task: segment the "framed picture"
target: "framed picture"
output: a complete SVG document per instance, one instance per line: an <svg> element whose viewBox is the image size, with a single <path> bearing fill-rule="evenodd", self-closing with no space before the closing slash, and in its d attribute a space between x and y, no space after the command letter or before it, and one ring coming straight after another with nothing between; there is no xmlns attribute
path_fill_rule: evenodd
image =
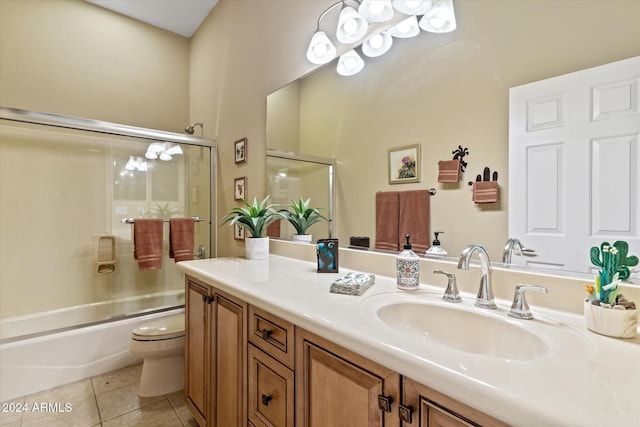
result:
<svg viewBox="0 0 640 427"><path fill-rule="evenodd" d="M389 184L413 183L420 182L420 171L421 167L420 148L420 144L413 145L389 149L388 153L389 161Z"/></svg>
<svg viewBox="0 0 640 427"><path fill-rule="evenodd" d="M240 178L236 178L234 181L234 200L237 200L246 199L246 189L247 179L246 177L242 177Z"/></svg>
<svg viewBox="0 0 640 427"><path fill-rule="evenodd" d="M234 230L234 239L239 240L244 240L245 238L245 228L241 226L237 223L235 223L233 228Z"/></svg>
<svg viewBox="0 0 640 427"><path fill-rule="evenodd" d="M248 142L246 137L234 142L235 162L236 164L243 163L247 161L247 156Z"/></svg>

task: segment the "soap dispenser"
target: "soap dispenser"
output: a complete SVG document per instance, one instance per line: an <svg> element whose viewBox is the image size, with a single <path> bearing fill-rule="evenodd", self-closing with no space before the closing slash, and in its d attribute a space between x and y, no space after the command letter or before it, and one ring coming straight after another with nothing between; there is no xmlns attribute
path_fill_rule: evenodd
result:
<svg viewBox="0 0 640 427"><path fill-rule="evenodd" d="M405 234L406 242L403 247L403 251L397 256L397 288L406 291L413 291L419 289L419 258L412 249L412 246L410 242L410 234Z"/></svg>
<svg viewBox="0 0 640 427"><path fill-rule="evenodd" d="M435 238L432 243L432 246L427 249L426 254L432 256L442 257L446 257L447 253L447 252L440 244L438 237L439 234L444 234L444 233L440 231L436 231L435 233L434 231Z"/></svg>

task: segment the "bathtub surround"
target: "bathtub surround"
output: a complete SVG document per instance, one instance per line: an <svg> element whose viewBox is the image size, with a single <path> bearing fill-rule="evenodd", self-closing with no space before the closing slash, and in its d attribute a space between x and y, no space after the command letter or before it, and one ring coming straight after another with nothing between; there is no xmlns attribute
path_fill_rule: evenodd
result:
<svg viewBox="0 0 640 427"><path fill-rule="evenodd" d="M64 384L124 367L142 361L130 352L129 345L132 330L141 323L162 317L185 312L183 307L171 311L130 318L24 339L7 342L0 344L0 401L4 401Z"/></svg>

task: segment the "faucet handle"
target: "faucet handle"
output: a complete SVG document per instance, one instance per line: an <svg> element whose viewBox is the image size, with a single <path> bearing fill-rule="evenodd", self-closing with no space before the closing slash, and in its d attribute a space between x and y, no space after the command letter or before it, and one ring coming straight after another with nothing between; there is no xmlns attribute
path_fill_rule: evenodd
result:
<svg viewBox="0 0 640 427"><path fill-rule="evenodd" d="M523 284L518 284L515 289L514 297L510 312L509 311L508 315L516 318L528 320L534 318L530 311L525 296L525 291L529 290L541 292L548 293L548 289L545 287L535 285Z"/></svg>
<svg viewBox="0 0 640 427"><path fill-rule="evenodd" d="M440 274L444 275L448 278L448 282L447 287L444 294L442 298L445 301L454 303L458 303L462 301L462 299L459 294L457 286L455 274L447 272L440 270L436 270L432 273L436 274Z"/></svg>

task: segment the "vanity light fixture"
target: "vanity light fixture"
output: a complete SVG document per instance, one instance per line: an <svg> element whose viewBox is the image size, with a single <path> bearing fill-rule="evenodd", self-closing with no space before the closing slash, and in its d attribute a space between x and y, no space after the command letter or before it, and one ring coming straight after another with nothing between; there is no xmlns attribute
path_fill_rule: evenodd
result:
<svg viewBox="0 0 640 427"><path fill-rule="evenodd" d="M382 32L374 35L365 41L362 46L362 51L366 56L371 57L377 57L382 55L388 51L392 47L393 39L387 31Z"/></svg>
<svg viewBox="0 0 640 427"><path fill-rule="evenodd" d="M148 147L144 157L150 160L154 160L159 159L163 161L168 161L172 160L173 155L182 154L184 153L179 145L168 146L168 144L164 142L152 142Z"/></svg>
<svg viewBox="0 0 640 427"><path fill-rule="evenodd" d="M417 36L421 29L435 33L444 33L456 30L456 23L452 0L340 0L326 8L318 18L316 29L307 48L307 59L313 64L322 65L331 61L339 54L335 43L320 27L321 20L335 7L340 6L340 11L337 17L335 40L343 45L347 52L340 55L337 67L338 74L349 76L356 74L364 68L364 62L353 47L368 34L371 23L377 24L362 44L362 53L369 57L378 57L387 52L392 46L393 38L407 38ZM392 20L391 27L386 29L378 25ZM400 15L395 17L397 11Z"/></svg>
<svg viewBox="0 0 640 427"><path fill-rule="evenodd" d="M393 7L401 13L408 15L423 15L432 5L432 0L392 0Z"/></svg>
<svg viewBox="0 0 640 427"><path fill-rule="evenodd" d="M452 0L440 0L432 6L433 7L424 14L419 23L420 28L426 31L436 33L444 33L453 31L457 28L454 9Z"/></svg>
<svg viewBox="0 0 640 427"><path fill-rule="evenodd" d="M336 38L343 44L355 43L362 39L368 30L369 22L354 9L350 6L347 6L343 0L342 4L342 8L339 15L338 26L336 32Z"/></svg>
<svg viewBox="0 0 640 427"><path fill-rule="evenodd" d="M392 6L391 0L363 0L358 9L359 14L370 22L386 22L393 18L394 14L394 10Z"/></svg>
<svg viewBox="0 0 640 427"><path fill-rule="evenodd" d="M362 70L364 66L364 62L354 49L352 49L341 55L338 61L337 70L338 73L343 76L351 76L356 74Z"/></svg>
<svg viewBox="0 0 640 427"><path fill-rule="evenodd" d="M389 34L394 37L399 38L410 38L418 35L420 32L419 24L416 16L413 15L395 25L388 30Z"/></svg>

